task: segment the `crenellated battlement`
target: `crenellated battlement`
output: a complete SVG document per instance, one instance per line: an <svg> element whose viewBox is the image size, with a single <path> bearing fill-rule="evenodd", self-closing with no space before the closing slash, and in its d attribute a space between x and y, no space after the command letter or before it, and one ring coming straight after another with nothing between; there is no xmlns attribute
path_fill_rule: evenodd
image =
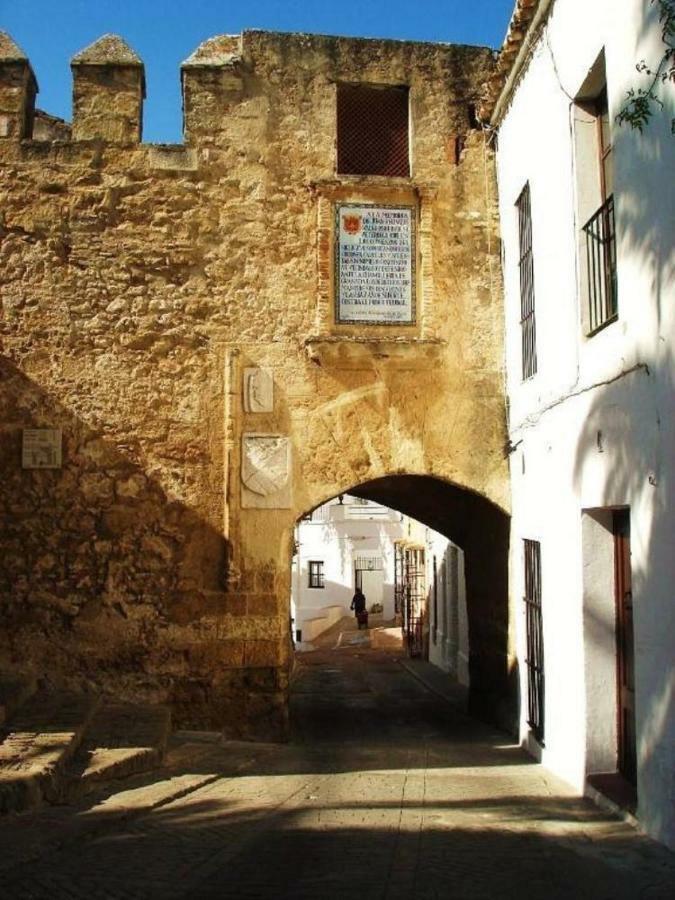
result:
<svg viewBox="0 0 675 900"><path fill-rule="evenodd" d="M144 66L139 56L119 36L108 34L100 38L88 47L76 54L71 61L73 80L73 129L72 136L74 140L102 139L114 143L133 143L142 140L142 128L143 101L145 97L145 81Z"/></svg>
<svg viewBox="0 0 675 900"><path fill-rule="evenodd" d="M508 503L497 229L490 149L468 115L495 63L489 48L255 31L209 38L181 66L184 143L141 143L146 74L140 56L119 37L105 35L72 59L73 121L69 124L35 109L36 81L28 59L6 34L0 41L0 264L2 268L0 380L0 667L20 671L29 665L55 685L93 689L122 698L170 703L181 726L227 729L227 735L277 739L285 733L289 653L289 593L294 522L303 512L355 485L405 473L460 486L504 509ZM473 581L472 676L480 687L505 670L506 558L502 517L483 518L469 501L457 505L459 528L473 540L468 558L490 538L499 574L484 566ZM372 233L354 259L340 222L367 220ZM266 401L256 406L254 373L262 373ZM46 449L27 453L38 437Z"/></svg>
<svg viewBox="0 0 675 900"><path fill-rule="evenodd" d="M183 62L180 69L183 115L183 132L185 144L219 144L228 130L226 118L242 101L251 101L242 118L262 118L265 104L260 98L284 91L286 84L297 86L322 84L328 91L334 82L368 80L375 83L421 83L431 76L447 82L453 94L471 101L479 99L481 84L492 65L492 53L486 48L455 45L271 32L252 30L235 35L222 34L206 40ZM105 34L72 58L72 127L46 128L46 114L40 114L39 127L35 129L37 82L28 57L7 33L0 31L0 139L19 141L100 141L117 145L133 145L142 142L143 104L146 94L145 71L142 59L120 36Z"/></svg>
<svg viewBox="0 0 675 900"><path fill-rule="evenodd" d="M27 56L6 32L0 31L0 138L19 140L32 136L35 99L38 89L37 81Z"/></svg>

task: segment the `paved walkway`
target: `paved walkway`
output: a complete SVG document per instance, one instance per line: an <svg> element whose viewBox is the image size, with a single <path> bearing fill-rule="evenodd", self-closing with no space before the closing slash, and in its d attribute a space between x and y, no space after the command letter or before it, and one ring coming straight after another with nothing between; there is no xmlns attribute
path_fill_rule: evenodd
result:
<svg viewBox="0 0 675 900"><path fill-rule="evenodd" d="M167 769L154 779L139 779L91 809L61 808L0 820L0 898L142 900L154 898L388 898L490 898L626 900L671 900L675 895L674 855L572 793L500 734L462 715L458 704L431 692L403 666L395 651L371 649L366 642L351 644L348 636L335 651L330 642L300 657L292 701L294 736L289 746L222 743L212 734L180 734L175 737Z"/></svg>

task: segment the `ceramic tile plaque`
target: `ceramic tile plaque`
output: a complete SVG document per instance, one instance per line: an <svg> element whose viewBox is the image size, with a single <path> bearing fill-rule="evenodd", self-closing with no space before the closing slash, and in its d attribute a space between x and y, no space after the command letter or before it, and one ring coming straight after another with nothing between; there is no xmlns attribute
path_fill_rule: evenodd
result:
<svg viewBox="0 0 675 900"><path fill-rule="evenodd" d="M61 429L24 429L22 439L22 469L57 469L62 467L62 434Z"/></svg>
<svg viewBox="0 0 675 900"><path fill-rule="evenodd" d="M413 324L415 319L415 209L411 206L393 206L338 204L336 208L335 288L336 292L336 318L339 323L392 324Z"/></svg>

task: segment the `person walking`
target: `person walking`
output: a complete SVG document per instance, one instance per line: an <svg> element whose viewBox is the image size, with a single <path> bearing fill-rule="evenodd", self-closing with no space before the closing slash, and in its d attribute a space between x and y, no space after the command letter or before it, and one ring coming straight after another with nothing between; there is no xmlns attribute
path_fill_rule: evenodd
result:
<svg viewBox="0 0 675 900"><path fill-rule="evenodd" d="M362 626L368 628L368 613L366 609L366 598L361 588L357 587L351 603L350 608L354 611L357 621L359 630Z"/></svg>

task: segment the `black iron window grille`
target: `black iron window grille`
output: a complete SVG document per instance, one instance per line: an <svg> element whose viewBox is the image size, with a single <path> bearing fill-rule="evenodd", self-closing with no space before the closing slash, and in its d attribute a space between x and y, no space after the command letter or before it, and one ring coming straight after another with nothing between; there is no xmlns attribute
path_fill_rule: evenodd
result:
<svg viewBox="0 0 675 900"><path fill-rule="evenodd" d="M337 174L352 174L408 177L410 173L409 152L409 118L408 87L342 84L337 86Z"/></svg>
<svg viewBox="0 0 675 900"><path fill-rule="evenodd" d="M405 586L405 579L404 575L405 569L405 556L404 545L400 542L396 542L395 546L394 569L395 573L394 578L394 605L396 614L402 614L404 608Z"/></svg>
<svg viewBox="0 0 675 900"><path fill-rule="evenodd" d="M522 361L522 376L524 380L533 376L537 370L536 333L534 298L534 277L532 247L532 231L530 189L527 182L520 195L516 204L518 210L519 228L519 260L521 311L520 323L521 329Z"/></svg>
<svg viewBox="0 0 675 900"><path fill-rule="evenodd" d="M583 227L585 233L588 286L589 323L591 334L614 320L618 314L617 291L616 243L615 226L614 199L611 195Z"/></svg>
<svg viewBox="0 0 675 900"><path fill-rule="evenodd" d="M325 584L324 581L324 561L309 561L309 579L308 586L311 588L324 588Z"/></svg>
<svg viewBox="0 0 675 900"><path fill-rule="evenodd" d="M524 540L525 588L524 598L526 618L526 663L528 686L528 723L536 739L543 745L544 741L544 712L545 690L544 657L541 587L541 562L540 543L532 540Z"/></svg>

